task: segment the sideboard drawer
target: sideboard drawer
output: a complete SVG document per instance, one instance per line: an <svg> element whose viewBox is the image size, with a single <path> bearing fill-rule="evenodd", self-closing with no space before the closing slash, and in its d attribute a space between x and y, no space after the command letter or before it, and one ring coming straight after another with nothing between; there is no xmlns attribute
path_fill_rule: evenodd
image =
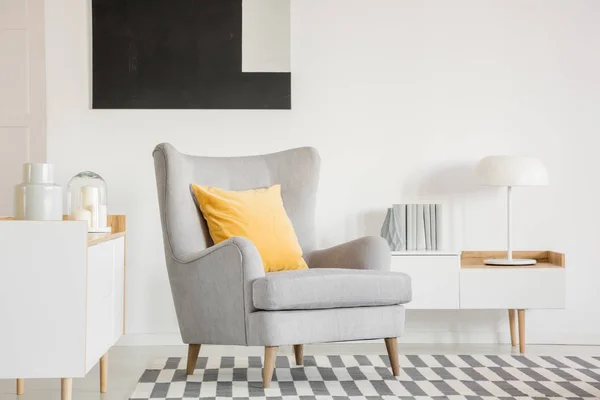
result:
<svg viewBox="0 0 600 400"><path fill-rule="evenodd" d="M124 334L125 326L125 265L125 244L124 246L125 239L123 238L115 244L115 290L113 306L114 310L113 319L114 317L113 334L113 345Z"/></svg>
<svg viewBox="0 0 600 400"><path fill-rule="evenodd" d="M551 309L565 308L565 268L519 268L462 268L460 275L460 307L466 309Z"/></svg>
<svg viewBox="0 0 600 400"><path fill-rule="evenodd" d="M116 341L120 335L116 332L122 332L123 322L123 309L124 237L88 247L87 310L86 337L86 370L90 369L97 363L99 359Z"/></svg>
<svg viewBox="0 0 600 400"><path fill-rule="evenodd" d="M411 276L412 286L412 301L406 305L406 309L457 309L459 306L459 259L458 255L394 255L392 258L391 271L403 272Z"/></svg>

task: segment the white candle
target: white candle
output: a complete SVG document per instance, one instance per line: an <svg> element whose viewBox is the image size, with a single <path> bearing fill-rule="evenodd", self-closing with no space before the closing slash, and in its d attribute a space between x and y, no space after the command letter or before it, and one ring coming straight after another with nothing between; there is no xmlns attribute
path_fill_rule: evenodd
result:
<svg viewBox="0 0 600 400"><path fill-rule="evenodd" d="M99 195L97 187L89 186L85 186L81 188L82 202L82 207L88 210L91 214L91 219L90 223L92 228L97 228L99 225Z"/></svg>
<svg viewBox="0 0 600 400"><path fill-rule="evenodd" d="M108 206L100 204L102 205L99 205L98 220L98 227L101 228L105 228L107 225L107 207Z"/></svg>
<svg viewBox="0 0 600 400"><path fill-rule="evenodd" d="M81 188L81 196L82 205L81 203L82 208L87 208L90 206L97 205L99 201L98 188L91 186L85 186Z"/></svg>
<svg viewBox="0 0 600 400"><path fill-rule="evenodd" d="M92 215L90 211L82 208L83 209L78 209L74 210L70 216L71 221L72 220L81 221L86 221L88 226L88 229L91 228Z"/></svg>

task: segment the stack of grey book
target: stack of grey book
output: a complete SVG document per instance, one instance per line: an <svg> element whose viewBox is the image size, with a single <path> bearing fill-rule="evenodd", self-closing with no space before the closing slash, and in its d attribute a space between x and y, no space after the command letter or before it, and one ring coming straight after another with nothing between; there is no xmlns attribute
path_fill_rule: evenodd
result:
<svg viewBox="0 0 600 400"><path fill-rule="evenodd" d="M392 208L388 208L387 214L381 230L381 236L387 240L392 251L416 251L439 250L441 247L440 243L441 219L441 204L395 204Z"/></svg>

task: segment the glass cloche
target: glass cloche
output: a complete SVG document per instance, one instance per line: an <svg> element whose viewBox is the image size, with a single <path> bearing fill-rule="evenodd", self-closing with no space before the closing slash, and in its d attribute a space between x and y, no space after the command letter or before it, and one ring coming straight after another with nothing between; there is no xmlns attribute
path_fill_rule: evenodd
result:
<svg viewBox="0 0 600 400"><path fill-rule="evenodd" d="M67 189L67 211L70 220L80 220L88 222L88 232L109 232L112 230L107 225L107 192L105 180L94 172L89 171L85 171L77 174L69 181Z"/></svg>

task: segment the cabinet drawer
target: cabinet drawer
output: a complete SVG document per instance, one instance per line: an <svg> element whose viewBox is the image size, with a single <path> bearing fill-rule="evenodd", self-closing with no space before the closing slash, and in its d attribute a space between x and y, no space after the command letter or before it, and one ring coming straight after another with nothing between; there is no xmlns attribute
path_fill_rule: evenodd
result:
<svg viewBox="0 0 600 400"><path fill-rule="evenodd" d="M86 345L86 371L92 368L98 361L101 356L113 345L120 335L116 336L117 331L122 332L123 315L122 311L123 305L123 279L124 263L123 254L124 238L119 238L110 241L97 244L88 248L87 302Z"/></svg>
<svg viewBox="0 0 600 400"><path fill-rule="evenodd" d="M565 308L565 268L490 268L472 269L461 269L460 276L460 307L466 309L522 309L535 308L539 309L552 308Z"/></svg>
<svg viewBox="0 0 600 400"><path fill-rule="evenodd" d="M413 297L412 302L406 305L406 309L457 309L459 306L459 258L455 255L428 255L424 256L408 255L394 255L392 258L391 271L403 272L411 276Z"/></svg>
<svg viewBox="0 0 600 400"><path fill-rule="evenodd" d="M113 305L114 310L113 341L113 345L124 333L125 303L125 251L124 238L121 238L115 245L115 292Z"/></svg>

